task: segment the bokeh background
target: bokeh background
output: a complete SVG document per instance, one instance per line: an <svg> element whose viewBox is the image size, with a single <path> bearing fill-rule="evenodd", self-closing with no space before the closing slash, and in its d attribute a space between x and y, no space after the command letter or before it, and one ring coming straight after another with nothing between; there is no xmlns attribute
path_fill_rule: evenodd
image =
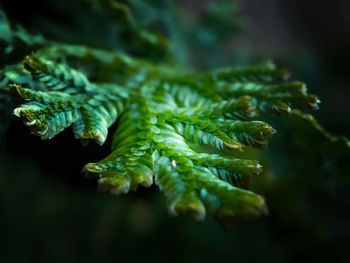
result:
<svg viewBox="0 0 350 263"><path fill-rule="evenodd" d="M348 245L350 241L350 184L347 167L350 161L348 152L338 145L329 145L315 139L315 135L299 125L286 125L276 122L279 132L271 142L268 155L261 154L267 172L253 182L253 190L266 197L270 216L237 223L231 232L225 232L210 218L203 222L197 222L189 216L169 218L162 196L155 187L116 197L96 191L96 181L84 179L80 171L84 164L102 159L109 153L110 139L103 147L91 144L83 148L68 129L47 142L31 135L21 121L15 119L6 134L6 143L0 150L0 262L121 262L125 261L164 262L348 262ZM143 9L143 20L165 32L163 22L177 29L168 35L177 45L176 54L180 63L187 64L193 70L254 63L271 58L280 66L290 69L294 78L306 82L310 93L319 95L322 102L320 110L313 113L329 132L350 136L350 118L348 113L350 58L350 2L346 0L282 0L242 0L232 8L233 1L226 1L227 7L209 16L203 10L214 1L207 0L167 1L148 1L155 8ZM53 39L113 49L116 44L110 37L111 31L105 18L95 13L89 1L47 0L30 1L0 0L0 6L11 20L19 22L27 29ZM146 17L150 14L163 17L155 20Z"/></svg>

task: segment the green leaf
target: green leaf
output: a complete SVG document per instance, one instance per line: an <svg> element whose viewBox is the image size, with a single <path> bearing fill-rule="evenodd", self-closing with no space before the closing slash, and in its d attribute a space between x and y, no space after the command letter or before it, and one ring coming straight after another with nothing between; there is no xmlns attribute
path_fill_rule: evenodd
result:
<svg viewBox="0 0 350 263"><path fill-rule="evenodd" d="M56 65L49 61L45 63L34 54L30 57L26 57L25 68L31 72L33 79L36 79L45 84L48 90L47 92L28 89L16 84L10 86L25 100L29 102L20 106L15 109L14 114L19 117L23 118L27 126L29 126L34 134L40 135L42 139L50 139L58 133L71 125L76 138L86 140L90 139L94 140L99 144L103 144L106 139L108 131L108 127L115 121L118 115L123 110L123 101L127 96L125 91L121 87L111 84L93 84L88 81L85 75L62 64Z"/></svg>
<svg viewBox="0 0 350 263"><path fill-rule="evenodd" d="M249 190L250 179L261 172L262 168L258 161L248 159L253 149L265 149L276 130L260 118L265 115L287 115L304 120L331 140L339 140L324 131L314 118L302 111L317 109L319 101L316 96L307 94L306 84L296 81L289 81L289 73L284 69L279 69L270 61L247 67L218 69L213 71L190 73L173 65L153 63L147 60L137 59L120 52L102 50L80 45L70 45L33 38L25 33L17 34L2 17L1 27L6 28L5 43L11 46L14 39L26 39L22 45L36 51L20 62L10 59L12 51L4 57L10 61L1 71L0 100L12 96L8 86L22 99L22 104L17 106L12 113L21 118L34 134L44 139L50 139L71 125L75 137L85 143L92 140L101 145L106 141L109 127L117 121L116 130L113 135L111 154L102 160L94 163L88 163L83 169L87 177L97 177L99 189L116 194L126 193L141 186L146 187L156 184L165 197L170 215L189 213L201 221L210 213L224 227L229 229L236 218L253 217L266 214L267 208L263 197ZM147 54L148 48L163 49L163 40L145 30L134 20L127 6L113 1L95 0L96 4L116 22L122 32L131 36L131 43L139 44Z"/></svg>
<svg viewBox="0 0 350 263"><path fill-rule="evenodd" d="M15 84L10 86L26 101L14 110L15 115L24 119L25 123L34 133L44 139L49 139L71 125L76 138L95 141L100 144L105 141L109 127L118 119L118 125L113 137L112 152L108 157L96 163L89 163L83 168L88 177L97 176L100 189L117 194L126 193L130 190L136 190L139 185L147 187L155 183L165 195L170 214L191 213L198 219L203 219L207 213L211 213L224 227L229 227L235 218L263 215L267 211L264 198L246 189L252 176L260 173L261 165L256 161L237 158L247 148L253 147L265 149L275 130L266 123L250 119L263 111L269 111L278 105L284 104L289 108L315 108L317 98L306 94L306 89L303 83L280 81L286 77L269 62L266 68L260 65L243 69L233 69L194 74L184 74L175 69L171 70L123 56L123 62L130 70L126 71L121 79L113 83L103 83L91 82L83 73L68 66L45 59L33 54L25 59L24 68L30 72L34 81L45 86L46 90L36 90ZM120 64L111 63L111 67L120 68ZM90 54L98 54L98 51L89 50Z"/></svg>

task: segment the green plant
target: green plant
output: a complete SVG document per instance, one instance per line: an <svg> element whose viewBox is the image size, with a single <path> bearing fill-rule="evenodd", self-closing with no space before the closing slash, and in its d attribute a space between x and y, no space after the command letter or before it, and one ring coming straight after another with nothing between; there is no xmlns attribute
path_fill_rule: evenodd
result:
<svg viewBox="0 0 350 263"><path fill-rule="evenodd" d="M99 162L87 164L84 168L87 177L97 176L100 189L118 194L137 189L139 185L148 187L155 182L165 196L170 214L191 213L198 219L204 219L208 211L224 226L229 228L235 218L242 218L266 214L267 210L264 198L248 190L250 177L259 174L262 168L258 161L250 160L254 148L264 150L275 131L267 122L253 119L267 115L290 115L305 120L326 137L335 141L340 139L326 133L311 115L301 111L317 109L319 101L316 96L308 94L304 84L297 81L290 81L288 71L278 68L270 61L253 66L229 68L193 73L178 67L170 53L170 45L164 37L147 30L133 18L127 6L120 3L102 0L93 2L119 25L117 33L118 39L133 46L127 48L138 57L129 56L122 52L112 51L86 46L60 43L30 34L22 28L12 26L1 12L1 46L4 51L1 73L0 97L3 101L1 113L8 117L11 109L17 117L21 117L34 134L44 139L50 139L71 125L75 137L85 144L92 140L101 145L106 141L109 126L117 121L117 128L113 136L111 154ZM1 123L1 131L5 131L10 119ZM23 100L23 104L18 105L16 94Z"/></svg>

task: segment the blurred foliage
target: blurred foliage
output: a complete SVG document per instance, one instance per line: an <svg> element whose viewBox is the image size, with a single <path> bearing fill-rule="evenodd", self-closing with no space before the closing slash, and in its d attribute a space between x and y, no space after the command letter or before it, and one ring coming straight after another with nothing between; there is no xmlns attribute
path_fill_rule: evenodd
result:
<svg viewBox="0 0 350 263"><path fill-rule="evenodd" d="M25 135L17 120L7 133L7 146L1 150L0 176L3 212L3 250L1 254L5 261L49 261L55 255L58 262L94 261L123 259L178 262L243 260L248 261L265 260L269 262L294 262L300 260L346 262L346 245L350 240L349 217L347 211L349 204L349 153L346 138L329 135L308 114L298 117L299 112L289 110L292 114L277 116L260 113L259 119L272 125L279 132L274 137L267 152L249 150L241 157L260 160L264 167L263 172L253 180L252 188L266 198L269 208L269 217L236 225L231 235L222 233L212 221L199 224L186 217L175 220L169 219L163 207L163 202L155 198L156 194L134 193L128 197L115 198L95 193L94 188L82 181L70 182L86 158L103 158L110 151L105 148L87 148L84 155L76 144L76 150L64 157L57 149L64 150L59 144L69 143L70 136L66 132L53 147L40 148L42 144ZM87 75L91 82L104 80L113 81L123 76L123 71L111 78L114 68L108 65L99 69L101 64L87 63L95 54L84 47L51 45L53 40L124 52L156 63L163 62L194 68L210 68L230 59L229 55L222 51L225 41L240 28L242 23L232 17L237 11L237 5L232 1L193 1L193 6L186 1L139 1L120 1L128 5L140 24L120 27L102 12L105 1L94 1L96 9L91 9L91 1L53 1L40 2L29 8L33 13L8 12L10 18L19 21L32 32L43 34L45 38L35 34L19 33L26 32L22 27L12 24L10 31L3 21L0 47L6 54L1 61L1 88L11 79L34 91L45 91L45 86L32 82L30 73L26 71L21 63L24 56L35 50L40 58L52 59L53 68L65 63ZM167 46L165 40L159 40L159 48L149 49L146 44L152 37L147 30L134 39L133 26L138 33L140 28L151 28L166 36L173 46ZM0 96L7 101L1 109L1 129L5 130L9 124L9 105L19 105L12 98L8 89L0 89ZM311 70L298 75L317 82L320 75ZM52 159L62 160L66 165L60 169ZM51 158L40 152L55 151ZM24 161L33 152L33 161ZM130 247L136 247L140 253L133 253ZM140 39L146 41L145 45L138 45ZM66 167L73 167L72 171L68 173ZM182 75L184 70L174 69ZM43 10L52 15L45 16ZM41 49L43 44L50 48ZM102 55L106 61L109 55ZM78 57L86 51L86 56ZM174 256L174 246L178 252ZM154 39L159 39L156 32Z"/></svg>

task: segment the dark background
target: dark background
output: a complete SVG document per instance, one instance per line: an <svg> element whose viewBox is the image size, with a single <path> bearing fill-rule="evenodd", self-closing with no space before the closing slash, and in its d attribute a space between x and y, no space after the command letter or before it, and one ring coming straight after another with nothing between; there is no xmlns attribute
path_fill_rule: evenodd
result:
<svg viewBox="0 0 350 263"><path fill-rule="evenodd" d="M155 187L117 197L96 191L96 180L85 180L80 172L85 163L97 161L108 155L110 141L101 147L91 143L84 149L68 129L49 141L44 141L30 134L20 120L16 119L6 134L7 143L0 151L0 262L118 262L127 260L134 261L173 262L236 262L240 261L293 262L307 261L318 262L347 262L350 237L349 209L350 201L349 186L346 172L340 177L332 177L332 172L322 174L301 172L297 169L298 163L290 165L291 170L272 181L253 184L253 190L265 196L270 210L270 216L237 223L231 232L226 233L210 218L203 222L197 222L189 216L169 218L163 200ZM307 83L310 93L319 95L322 102L320 110L314 114L329 131L350 136L349 116L347 112L349 93L348 85L350 65L350 2L345 0L312 1L292 0L241 0L241 13L245 26L243 32L220 43L222 54L214 65L246 64L272 58L277 64L290 69L295 79L301 79ZM90 21L91 27L78 25L72 17L76 11L84 17L84 10L78 10L68 1L15 1L0 1L3 8L10 18L49 37L55 36L42 21L59 23L67 34L77 29L84 41L94 43L97 32L93 29L99 21ZM201 5L201 1L186 1L189 10L194 12ZM280 146L272 141L271 152ZM58 38L64 38L65 34L57 33Z"/></svg>

